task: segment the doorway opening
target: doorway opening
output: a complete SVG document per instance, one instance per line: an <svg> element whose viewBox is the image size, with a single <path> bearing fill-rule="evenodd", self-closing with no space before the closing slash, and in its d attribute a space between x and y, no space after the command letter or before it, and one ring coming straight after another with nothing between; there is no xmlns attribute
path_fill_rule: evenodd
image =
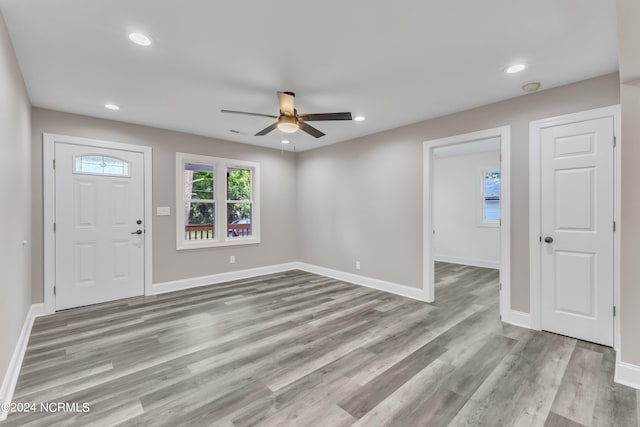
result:
<svg viewBox="0 0 640 427"><path fill-rule="evenodd" d="M510 311L510 128L508 126L424 142L424 150L423 269L424 290L429 301L434 302L455 297L446 291L448 282L461 280L471 289L486 293L489 299L498 291L501 318L507 322Z"/></svg>

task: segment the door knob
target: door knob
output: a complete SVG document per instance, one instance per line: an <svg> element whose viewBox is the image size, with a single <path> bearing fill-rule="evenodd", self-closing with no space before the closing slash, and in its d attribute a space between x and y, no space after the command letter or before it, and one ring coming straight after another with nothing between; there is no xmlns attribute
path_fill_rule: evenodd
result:
<svg viewBox="0 0 640 427"><path fill-rule="evenodd" d="M142 230L139 229L134 232L133 232L129 234L136 235L140 235L142 234Z"/></svg>
<svg viewBox="0 0 640 427"><path fill-rule="evenodd" d="M546 237L545 237L544 241L547 243L551 243L555 240L552 237L548 236Z"/></svg>

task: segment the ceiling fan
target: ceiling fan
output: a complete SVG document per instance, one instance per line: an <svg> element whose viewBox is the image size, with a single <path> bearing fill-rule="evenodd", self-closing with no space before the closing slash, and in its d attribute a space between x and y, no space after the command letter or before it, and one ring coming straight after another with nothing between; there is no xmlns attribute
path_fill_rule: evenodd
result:
<svg viewBox="0 0 640 427"><path fill-rule="evenodd" d="M264 136L277 128L281 131L287 133L292 133L301 130L317 138L324 136L324 133L308 124L307 122L316 121L352 120L351 112L331 113L305 114L299 114L294 106L295 94L292 92L277 92L280 106L280 116L264 114L229 110L220 110L224 113L240 114L253 116L268 117L278 119L275 123L255 134L255 136Z"/></svg>

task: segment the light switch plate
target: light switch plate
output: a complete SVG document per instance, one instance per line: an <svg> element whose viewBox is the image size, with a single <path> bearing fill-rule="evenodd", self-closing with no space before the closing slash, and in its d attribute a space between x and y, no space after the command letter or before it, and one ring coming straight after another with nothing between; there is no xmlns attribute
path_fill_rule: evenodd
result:
<svg viewBox="0 0 640 427"><path fill-rule="evenodd" d="M171 215L171 208L169 207L157 207L157 216L167 216Z"/></svg>

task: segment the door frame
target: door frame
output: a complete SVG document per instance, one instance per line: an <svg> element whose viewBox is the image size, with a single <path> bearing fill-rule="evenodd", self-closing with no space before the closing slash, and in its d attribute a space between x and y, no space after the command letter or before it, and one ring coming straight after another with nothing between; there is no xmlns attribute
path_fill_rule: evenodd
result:
<svg viewBox="0 0 640 427"><path fill-rule="evenodd" d="M500 150L501 185L501 201L500 212L501 216L500 235L500 314L503 321L510 322L511 304L511 256L511 199L510 195L511 187L511 153L510 125L427 141L423 142L423 288L427 302L435 302L435 281L433 247L433 148L464 143L499 137L501 141Z"/></svg>
<svg viewBox="0 0 640 427"><path fill-rule="evenodd" d="M45 314L55 313L55 297L54 293L55 277L55 235L53 227L55 216L55 175L53 166L55 143L61 143L142 153L144 161L144 213L145 229L144 258L144 295L152 295L152 247L153 243L152 210L152 147L144 146L48 133L43 133L43 180L44 234L44 300Z"/></svg>
<svg viewBox="0 0 640 427"><path fill-rule="evenodd" d="M614 233L613 278L614 304L616 308L616 313L614 317L614 349L618 350L620 341L619 333L620 305L620 272L621 200L621 120L621 109L619 104L585 111L538 120L530 122L529 151L529 213L530 281L530 305L531 325L532 329L541 330L541 245L539 240L541 233L541 145L540 139L542 130L546 128L588 120L610 117L614 118L614 137L616 142L614 147L614 218L617 227Z"/></svg>

